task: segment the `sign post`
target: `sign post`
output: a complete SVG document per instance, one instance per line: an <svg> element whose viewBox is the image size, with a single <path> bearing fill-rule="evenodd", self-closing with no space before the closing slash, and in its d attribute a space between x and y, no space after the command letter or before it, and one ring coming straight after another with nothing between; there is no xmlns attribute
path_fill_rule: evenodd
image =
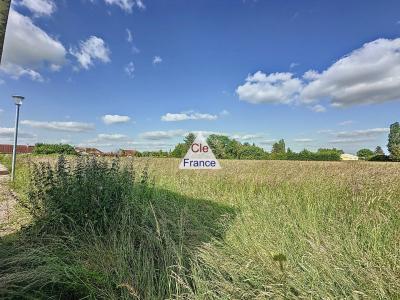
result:
<svg viewBox="0 0 400 300"><path fill-rule="evenodd" d="M215 157L205 138L200 133L193 142L184 158L182 160L179 167L181 169L214 169L212 170L222 169L218 161Z"/></svg>

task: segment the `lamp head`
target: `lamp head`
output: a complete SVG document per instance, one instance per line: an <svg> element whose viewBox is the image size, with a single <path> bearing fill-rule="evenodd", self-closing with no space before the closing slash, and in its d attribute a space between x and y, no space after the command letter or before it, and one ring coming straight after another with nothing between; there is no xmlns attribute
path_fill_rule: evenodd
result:
<svg viewBox="0 0 400 300"><path fill-rule="evenodd" d="M23 100L25 99L25 97L18 95L13 95L12 97L14 100L16 105L21 105Z"/></svg>

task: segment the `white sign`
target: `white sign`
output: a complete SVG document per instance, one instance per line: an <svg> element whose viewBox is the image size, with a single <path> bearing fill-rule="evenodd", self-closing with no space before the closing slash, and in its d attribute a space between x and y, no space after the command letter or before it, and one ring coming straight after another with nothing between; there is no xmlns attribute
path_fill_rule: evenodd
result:
<svg viewBox="0 0 400 300"><path fill-rule="evenodd" d="M190 147L187 153L181 162L179 168L182 169L222 169L218 161L215 157L211 149L207 143L205 139L200 133Z"/></svg>

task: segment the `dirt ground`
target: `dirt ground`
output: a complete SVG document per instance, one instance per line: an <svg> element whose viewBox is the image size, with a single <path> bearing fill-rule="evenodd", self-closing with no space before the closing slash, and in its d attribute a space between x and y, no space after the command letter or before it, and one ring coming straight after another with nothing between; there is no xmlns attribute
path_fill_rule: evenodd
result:
<svg viewBox="0 0 400 300"><path fill-rule="evenodd" d="M9 184L10 178L9 174L2 174L0 177L0 237L6 235L15 231L16 230L15 217L15 213L16 213L15 209L17 205L17 199L15 195L12 191ZM0 164L0 171L6 170L4 166ZM1 173L5 172L0 172Z"/></svg>

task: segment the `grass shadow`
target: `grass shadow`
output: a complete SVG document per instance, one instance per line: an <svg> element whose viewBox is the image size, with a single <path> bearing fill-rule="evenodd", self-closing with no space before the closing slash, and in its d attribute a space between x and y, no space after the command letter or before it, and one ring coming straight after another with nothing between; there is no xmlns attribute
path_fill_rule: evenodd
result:
<svg viewBox="0 0 400 300"><path fill-rule="evenodd" d="M190 298L196 293L196 286L193 277L193 263L196 259L196 252L201 245L223 238L224 234L235 214L233 208L208 200L191 198L168 190L141 185L136 191L134 197L113 216L107 216L109 225L106 230L99 230L94 223L89 222L84 226L75 226L73 220L67 225L56 231L43 231L44 222L37 222L17 233L4 237L0 242L0 298L5 299L147 299Z"/></svg>

